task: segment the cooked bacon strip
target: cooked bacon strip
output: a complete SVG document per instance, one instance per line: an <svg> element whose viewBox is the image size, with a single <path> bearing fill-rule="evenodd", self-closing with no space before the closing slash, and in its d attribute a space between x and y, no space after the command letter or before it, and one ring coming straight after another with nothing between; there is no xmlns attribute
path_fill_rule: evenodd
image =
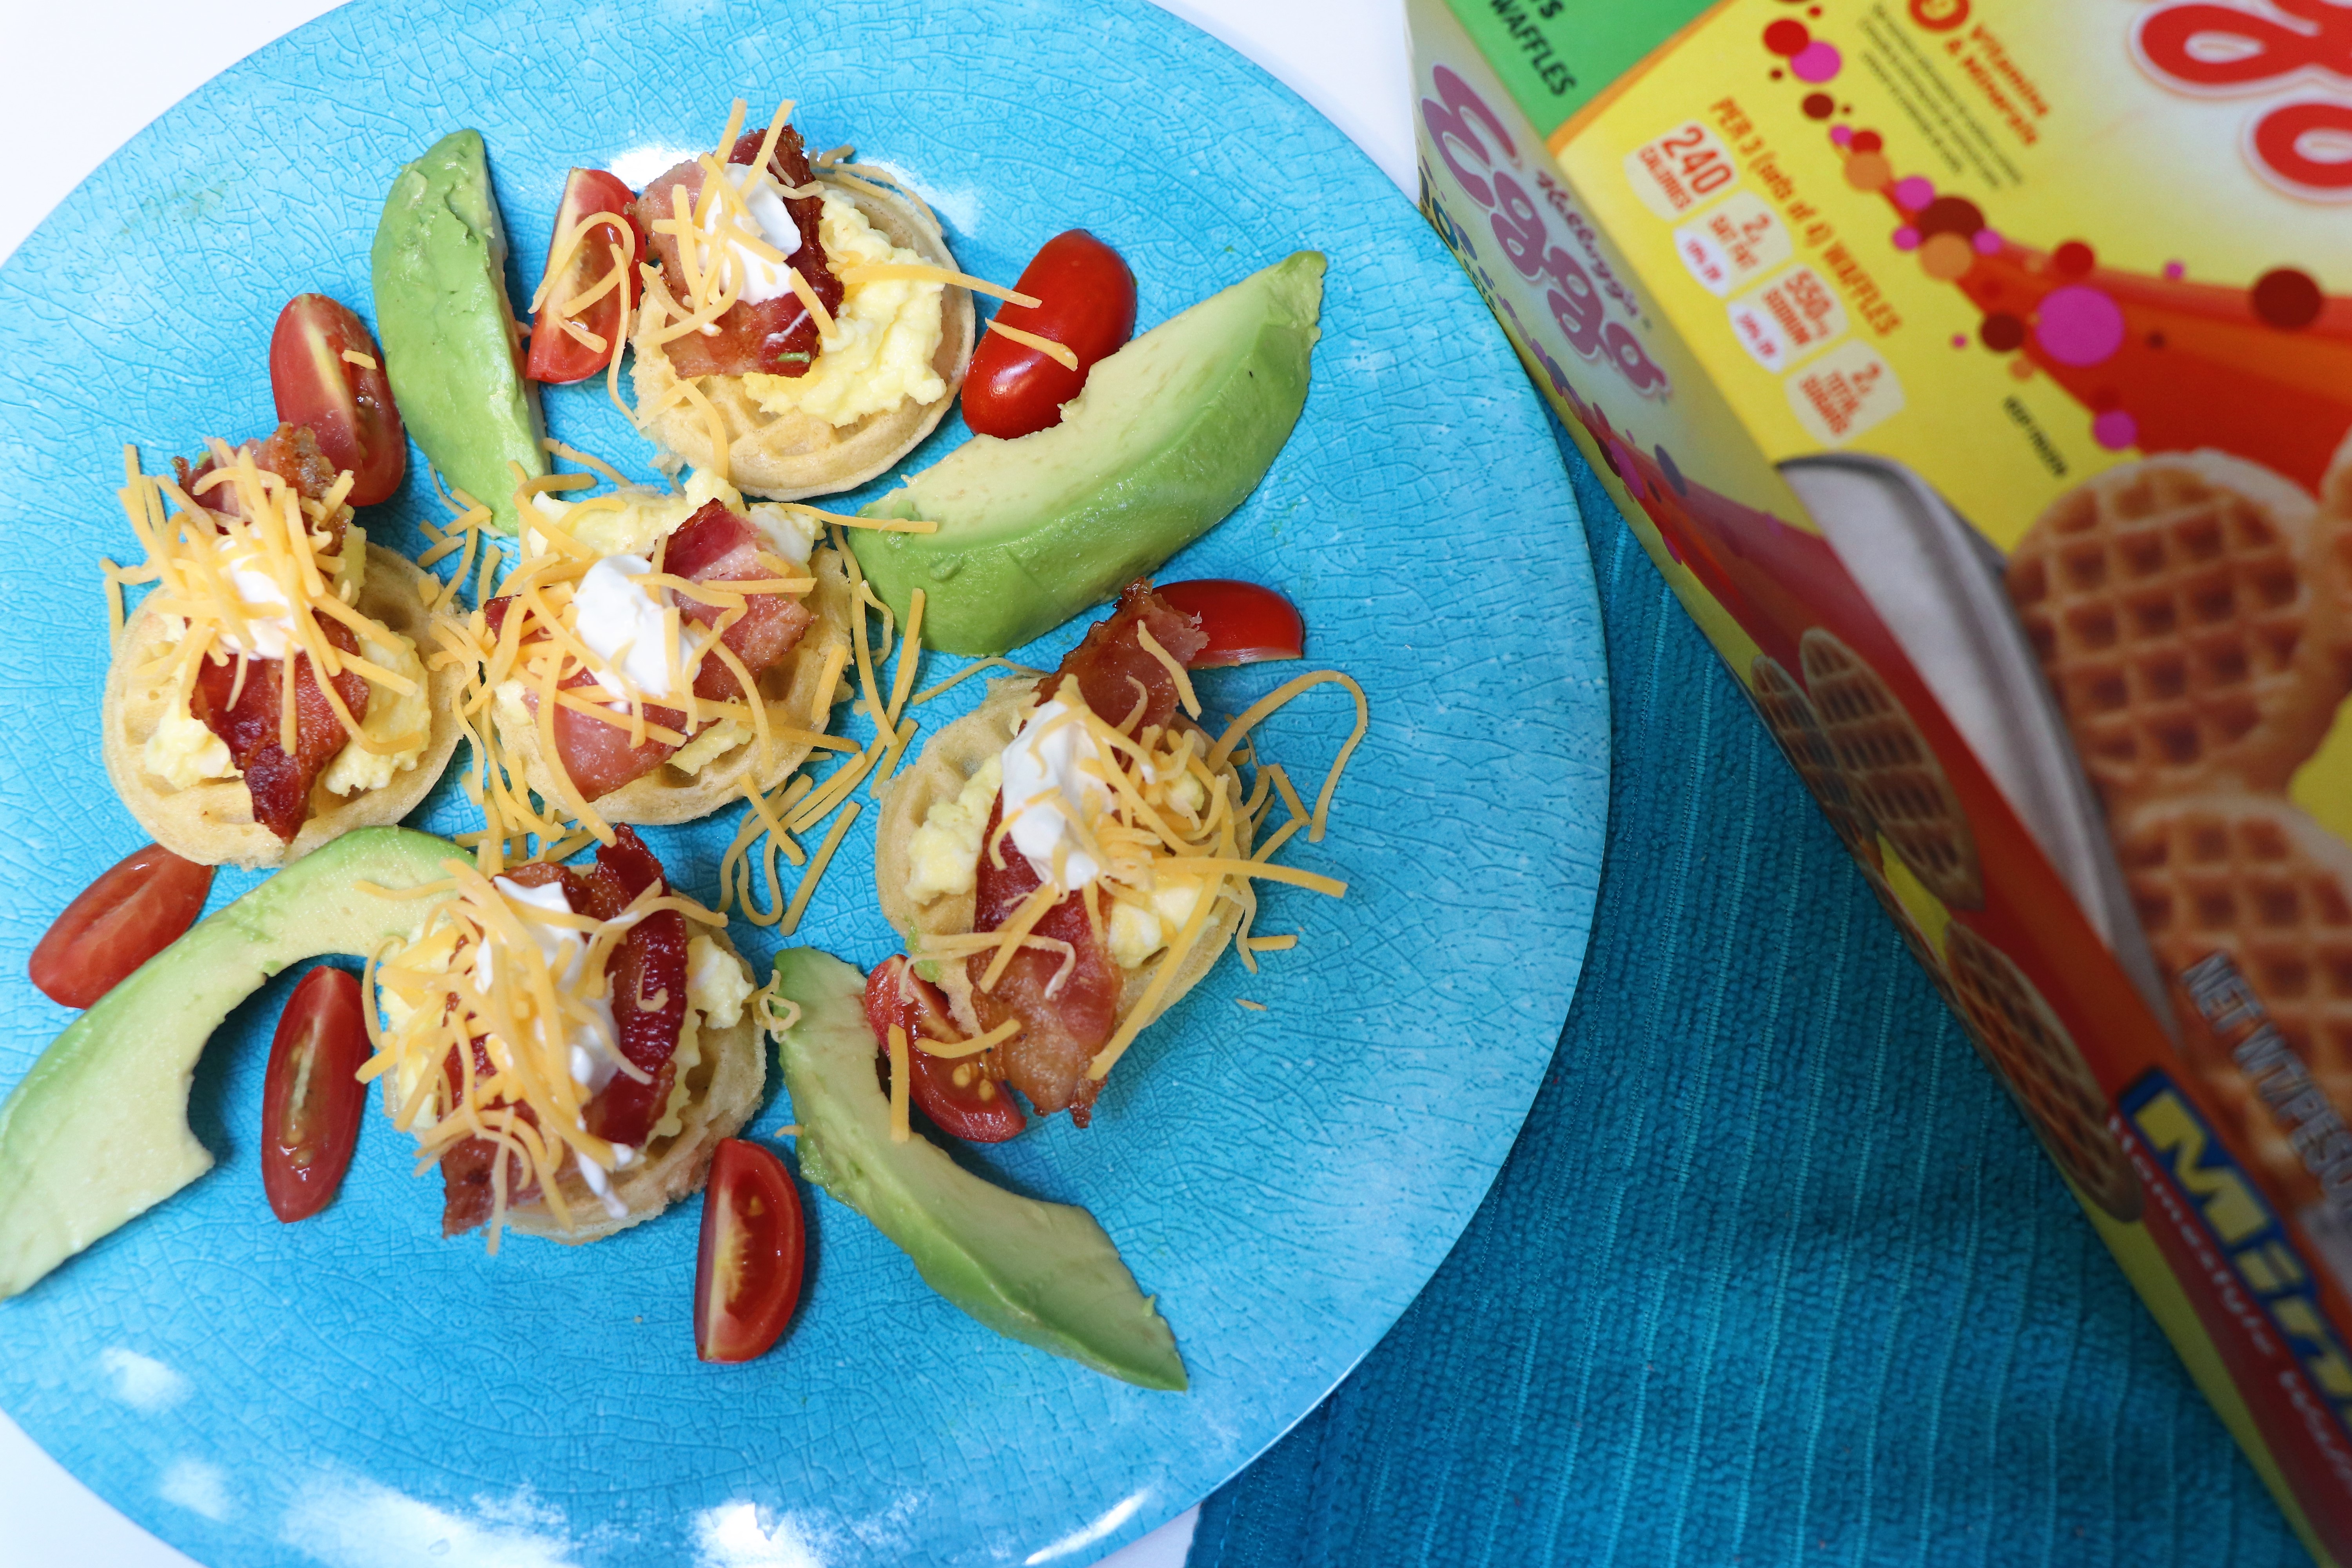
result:
<svg viewBox="0 0 2352 1568"><path fill-rule="evenodd" d="M771 301L737 303L712 323L715 331L697 331L669 341L665 350L677 374L684 378L758 372L797 377L807 374L820 347L817 324L795 293L787 293ZM654 229L655 222L674 218L673 188L685 188L691 203L698 203L705 174L699 163L689 160L655 179L633 209L641 231L653 236L652 247L675 292L683 275L677 236ZM821 197L787 198L785 205L800 233L802 246L785 258L800 273L829 313L838 313L844 291L828 263L819 235ZM779 185L787 190L805 186L814 178L796 130L787 124L780 133L769 167ZM750 132L739 140L728 157L730 165L750 165L756 158L764 132Z"/></svg>
<svg viewBox="0 0 2352 1568"><path fill-rule="evenodd" d="M575 786L592 802L656 769L677 749L651 738L633 747L629 730L560 706L553 721L558 756ZM698 583L772 579L774 571L756 559L765 539L752 524L715 500L706 504L670 537L663 556L666 572ZM777 593L746 593L744 613L722 635L722 640L756 679L788 656L814 617L800 600ZM741 694L733 674L719 658L706 656L697 674L694 690L708 700L732 700ZM683 620L707 626L722 615L722 608L679 596L677 601ZM687 715L680 710L648 704L647 722L686 733ZM501 596L484 606L488 633L499 637L512 598ZM593 673L579 669L562 683L568 689L595 685ZM537 691L526 691L525 701L535 715L540 705Z"/></svg>
<svg viewBox="0 0 2352 1568"><path fill-rule="evenodd" d="M757 560L764 540L759 530L716 500L707 503L669 540L664 562L667 573L694 582L717 584L772 578L774 570ZM746 594L744 613L721 635L724 645L739 658L755 679L782 660L793 650L814 616L802 601L781 593ZM742 695L733 672L720 659L706 657L698 673L694 689L700 697L728 701ZM714 623L722 609L679 595L677 601L682 619L704 626Z"/></svg>
<svg viewBox="0 0 2352 1568"><path fill-rule="evenodd" d="M1207 646L1207 638L1196 618L1175 609L1155 595L1149 579L1138 579L1123 592L1113 615L1093 626L1040 689L1040 701L1051 698L1065 681L1074 681L1087 708L1108 723L1119 724L1135 707L1139 686L1146 697L1145 707L1132 731L1171 726L1180 709L1175 679L1164 664L1141 646L1136 631L1140 626L1181 666Z"/></svg>
<svg viewBox="0 0 2352 1568"><path fill-rule="evenodd" d="M295 653L296 752L290 756L279 748L284 659L247 658L242 690L236 690L238 658L217 648L200 667L191 697L192 713L225 742L250 793L254 819L290 844L307 818L313 784L351 739L318 681L308 654ZM371 690L365 678L347 668L331 681L354 720L365 719ZM348 654L360 652L356 637L340 622L322 620L320 626L327 641Z"/></svg>
<svg viewBox="0 0 2352 1568"><path fill-rule="evenodd" d="M1071 972L1048 994L1065 962L1058 949L1024 946L1013 954L992 992L978 987L996 954L983 952L968 959L975 1010L983 1031L1018 1016L1023 1029L1001 1048L1005 1075L1042 1115L1068 1108L1076 1125L1087 1126L1100 1083L1086 1075L1090 1061L1117 1030L1121 973L1087 918L1082 895L1074 893L1056 903L1033 928L1033 935L1069 943L1076 955ZM1197 621L1156 597L1148 580L1139 579L1124 592L1113 615L1094 626L1041 687L1041 701L1071 681L1090 710L1112 723L1121 722L1144 697L1136 730L1182 723L1176 682L1164 664L1142 647L1137 630L1143 628L1180 664L1200 651L1207 640ZM995 866L986 846L995 843L1003 808L1001 792L991 814L977 869L974 931L999 930L1043 881L1026 858L1007 842L1000 847L1004 865Z"/></svg>
<svg viewBox="0 0 2352 1568"><path fill-rule="evenodd" d="M607 967L620 1047L623 1058L649 1075L649 1083L617 1075L587 1108L588 1130L610 1142L641 1148L667 1107L676 1079L675 1057L687 1007L688 930L684 917L672 910L650 913L633 927ZM584 910L600 919L614 919L648 886L667 892L663 868L631 828L619 827L614 844L600 848L595 872L589 879Z"/></svg>
<svg viewBox="0 0 2352 1568"><path fill-rule="evenodd" d="M992 991L978 988L995 954L978 952L967 959L975 1011L983 1032L1017 1016L1023 1029L1000 1048L1005 1076L1041 1115L1069 1109L1076 1125L1087 1126L1099 1082L1086 1076L1086 1068L1116 1030L1121 977L1106 947L1090 928L1082 896L1075 893L1054 905L1032 930L1034 936L1069 942L1076 953L1074 968L1050 995L1046 993L1065 962L1059 951L1024 945L1014 953ZM994 841L1003 808L1001 795L992 810L977 869L974 930L991 932L1004 924L1042 881L1027 858L1008 842L1003 847L1003 867L994 866L985 846Z"/></svg>
<svg viewBox="0 0 2352 1568"><path fill-rule="evenodd" d="M590 1102L585 1112L590 1131L610 1142L640 1148L667 1105L676 1075L675 1058L686 1010L688 931L683 917L669 910L650 914L628 931L606 967L622 1056L653 1079L646 1085L619 1074ZM663 867L632 828L622 826L614 844L600 848L595 866L586 875L570 868L533 861L505 874L525 888L561 884L572 911L607 921L617 917L646 886L667 887ZM493 1181L499 1151L495 1141L475 1137L451 1145L440 1161L445 1187L444 1236L458 1235L488 1221L494 1205ZM510 1157L509 1203L529 1202L539 1191L527 1163ZM476 1072L486 1075L491 1070L481 1041L475 1041ZM518 1118L537 1124L529 1105L515 1107ZM453 1052L448 1069L454 1086L461 1068ZM637 1003L657 998L661 1006L642 1009Z"/></svg>
<svg viewBox="0 0 2352 1568"><path fill-rule="evenodd" d="M321 451L310 428L281 423L268 437L242 443L238 451L252 454L257 467L291 483L304 500L324 501L341 472ZM173 465L180 489L210 510L243 519L242 506L233 488L225 483L200 496L194 485L218 466L209 455L193 467L184 458L174 457ZM326 527L331 539L320 553L337 553L352 514L342 508Z"/></svg>

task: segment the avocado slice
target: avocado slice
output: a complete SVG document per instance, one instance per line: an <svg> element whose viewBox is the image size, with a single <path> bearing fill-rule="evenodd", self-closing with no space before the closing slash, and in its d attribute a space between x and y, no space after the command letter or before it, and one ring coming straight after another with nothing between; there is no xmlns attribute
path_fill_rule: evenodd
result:
<svg viewBox="0 0 2352 1568"><path fill-rule="evenodd" d="M777 1036L780 1057L799 1128L798 1149L803 1174L866 1218L909 1256L922 1278L952 1304L996 1331L1140 1387L1181 1392L1189 1385L1171 1330L1139 1289L1102 1227L1083 1208L1020 1197L966 1172L922 1136L892 1142L888 1101L877 1083L875 1042L863 1006L865 978L856 967L812 948L782 951L774 961L777 991L800 1007L798 1022Z"/></svg>
<svg viewBox="0 0 2352 1568"><path fill-rule="evenodd" d="M1231 512L1257 485L1287 439L1307 396L1326 261L1320 252L1300 251L1193 306L1097 363L1055 426L1012 440L977 437L862 510L866 517L934 520L940 531L929 535L856 531L854 550L867 579L905 626L913 588L927 592L921 640L938 649L970 656L1000 655L1108 599L1129 582L1151 572Z"/></svg>
<svg viewBox="0 0 2352 1568"><path fill-rule="evenodd" d="M509 462L520 464L526 478L549 472L537 386L523 377L520 336L504 281L508 245L479 132L464 130L449 133L398 173L386 199L371 255L377 331L394 397L407 429L446 484L463 489L492 510L494 529L511 536L520 528Z"/></svg>
<svg viewBox="0 0 2352 1568"><path fill-rule="evenodd" d="M445 861L466 857L443 838L400 828L374 828L352 832L298 861L201 922L111 990L52 1043L0 1106L0 1300L22 1292L64 1260L186 1185L211 1167L213 1158L188 1129L186 1108L194 1066L209 1037L234 1007L289 964L325 953L368 954L418 930L434 901L390 900L356 890L360 881L395 890L443 879Z"/></svg>

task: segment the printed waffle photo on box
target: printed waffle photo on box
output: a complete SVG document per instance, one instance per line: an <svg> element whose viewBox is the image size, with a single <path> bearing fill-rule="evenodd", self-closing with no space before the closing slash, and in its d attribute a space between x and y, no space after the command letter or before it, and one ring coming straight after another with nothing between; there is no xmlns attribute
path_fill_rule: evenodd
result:
<svg viewBox="0 0 2352 1568"><path fill-rule="evenodd" d="M1409 0L1422 202L1685 605L1749 691L1772 734L2315 1555L2352 1563L2352 11L2316 0Z"/></svg>

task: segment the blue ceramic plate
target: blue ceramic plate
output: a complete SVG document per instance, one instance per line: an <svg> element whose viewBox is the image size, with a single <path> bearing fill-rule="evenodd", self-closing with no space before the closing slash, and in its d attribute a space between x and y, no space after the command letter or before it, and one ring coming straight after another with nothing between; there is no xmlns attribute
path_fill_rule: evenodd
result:
<svg viewBox="0 0 2352 1568"><path fill-rule="evenodd" d="M738 92L761 114L789 91L813 147L852 141L930 196L966 268L1007 280L1051 233L1082 223L1131 259L1148 324L1301 247L1331 259L1312 395L1291 442L1250 501L1167 572L1267 581L1302 606L1314 660L1354 672L1373 717L1322 842L1285 857L1351 883L1344 902L1276 887L1259 928L1302 934L1254 976L1230 959L1133 1050L1086 1133L1059 1120L998 1152L1010 1181L1096 1213L1173 1326L1193 1381L1189 1395L1142 1393L987 1333L931 1295L905 1259L852 1212L813 1198L813 1265L799 1321L777 1352L740 1369L698 1364L688 1321L698 1204L588 1249L438 1237L439 1189L379 1119L333 1208L295 1227L269 1217L253 1155L266 1039L291 975L233 1016L197 1072L191 1111L219 1167L0 1310L0 1401L39 1443L129 1515L207 1564L794 1564L1084 1563L1186 1508L1282 1433L1379 1339L1450 1248L1500 1164L1546 1067L1575 981L1600 865L1607 748L1602 665L1590 564L1540 409L1473 290L1397 191L1328 124L1241 58L1153 8L1104 0L886 0L812 9L622 0L606 5L352 5L253 57L162 119L79 189L0 273L0 459L11 501L1 541L0 752L0 1088L15 1084L68 1017L25 982L26 954L57 908L142 837L106 785L96 745L106 641L97 556L137 557L113 497L124 440L163 460L272 422L264 347L281 302L313 289L369 309L368 244L393 170L452 127L485 132L523 277L534 279L568 164L643 166L714 140ZM896 946L874 908L868 811L812 908L799 938L869 965ZM1319 778L1351 715L1328 688L1271 725L1261 749ZM549 398L553 431L645 472L645 450L592 386ZM735 814L650 837L683 886L710 900ZM1234 712L1293 670L1272 665L1206 677L1208 705ZM430 501L415 480L370 531L412 551ZM419 820L446 833L469 825L464 799L446 780ZM933 728L979 700L977 680L918 712ZM912 460L928 464L966 437L951 418ZM763 965L776 940L738 921L734 936ZM1076 627L1025 650L1050 666ZM256 880L224 873L215 904ZM755 1125L790 1120L779 1093Z"/></svg>

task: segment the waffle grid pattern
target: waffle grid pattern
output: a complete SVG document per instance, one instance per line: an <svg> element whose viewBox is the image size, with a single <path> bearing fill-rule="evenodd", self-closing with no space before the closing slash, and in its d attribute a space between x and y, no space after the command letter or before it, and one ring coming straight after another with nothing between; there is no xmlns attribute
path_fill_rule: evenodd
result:
<svg viewBox="0 0 2352 1568"><path fill-rule="evenodd" d="M1806 631L1799 643L1803 677L1832 752L1860 806L1926 888L1950 907L1973 910L1982 903L1981 875L1974 839L1951 784L1908 713L1873 668L1835 636L1816 626Z"/></svg>
<svg viewBox="0 0 2352 1568"><path fill-rule="evenodd" d="M1972 931L1955 922L1946 930L1945 956L1951 994L1979 1052L2007 1085L2053 1158L2079 1190L2120 1221L2136 1218L2141 1208L2140 1188L2126 1159L2106 1124L2106 1099L2066 1030L2040 993L2009 957Z"/></svg>
<svg viewBox="0 0 2352 1568"><path fill-rule="evenodd" d="M2308 497L2255 465L2204 452L2148 459L2105 473L2055 501L2018 545L2008 568L2008 591L2074 735L2084 763L2113 810L2137 800L2228 782L2260 790L2280 790L2327 728L2335 703L2302 669L2315 597L2303 567L2315 510Z"/></svg>

